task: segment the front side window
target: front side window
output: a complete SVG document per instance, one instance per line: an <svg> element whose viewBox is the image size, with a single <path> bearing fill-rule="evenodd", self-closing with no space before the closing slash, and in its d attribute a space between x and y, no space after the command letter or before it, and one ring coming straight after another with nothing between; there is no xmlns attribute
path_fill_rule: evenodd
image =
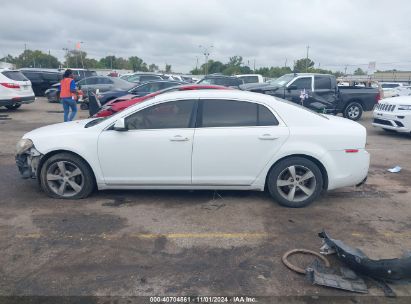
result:
<svg viewBox="0 0 411 304"><path fill-rule="evenodd" d="M202 127L234 127L251 126L274 125L278 125L278 122L272 113L264 106L249 102L229 100L204 100L202 106L202 115L200 125Z"/></svg>
<svg viewBox="0 0 411 304"><path fill-rule="evenodd" d="M194 100L182 100L178 101L175 101L163 103L146 108L135 113L126 118L126 125L129 130L152 129L186 128L190 128L190 122L195 102Z"/></svg>
<svg viewBox="0 0 411 304"><path fill-rule="evenodd" d="M304 78L299 78L294 81L291 85L294 85L298 88L296 89L303 90L301 89L311 90L312 86L312 78L310 77L302 77Z"/></svg>

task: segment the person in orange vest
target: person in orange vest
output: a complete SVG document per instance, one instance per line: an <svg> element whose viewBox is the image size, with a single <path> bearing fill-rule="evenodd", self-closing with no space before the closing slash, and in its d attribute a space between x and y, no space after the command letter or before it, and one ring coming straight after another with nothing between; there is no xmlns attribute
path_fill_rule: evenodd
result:
<svg viewBox="0 0 411 304"><path fill-rule="evenodd" d="M64 122L72 121L76 115L77 111L77 105L76 101L78 96L76 95L77 91L75 82L73 78L73 73L71 69L67 69L63 75L63 79L61 80L59 89L60 93L60 99L62 103L64 111ZM71 114L70 112L71 109Z"/></svg>

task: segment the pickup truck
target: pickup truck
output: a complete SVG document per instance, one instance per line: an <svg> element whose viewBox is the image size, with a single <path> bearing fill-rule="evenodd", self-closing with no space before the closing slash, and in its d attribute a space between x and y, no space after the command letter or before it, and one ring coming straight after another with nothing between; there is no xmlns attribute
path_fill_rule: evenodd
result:
<svg viewBox="0 0 411 304"><path fill-rule="evenodd" d="M350 86L338 87L335 76L327 74L303 73L296 73L294 74L287 74L267 83L257 84L248 84L240 85L240 89L272 95L304 106L318 112L333 114L342 113L344 117L353 120L359 120L362 116L363 112L373 110L374 106L381 98L380 90L377 88Z"/></svg>

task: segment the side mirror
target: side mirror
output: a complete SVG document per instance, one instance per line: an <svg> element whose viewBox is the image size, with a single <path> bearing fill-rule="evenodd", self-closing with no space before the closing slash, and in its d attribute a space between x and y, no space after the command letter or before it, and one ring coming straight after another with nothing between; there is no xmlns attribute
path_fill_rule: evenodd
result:
<svg viewBox="0 0 411 304"><path fill-rule="evenodd" d="M297 90L298 89L296 85L291 85L287 87L288 92L289 91L293 90Z"/></svg>
<svg viewBox="0 0 411 304"><path fill-rule="evenodd" d="M124 131L128 131L127 126L126 128L125 119L123 118L121 118L117 120L114 125L113 129L116 131L120 131L120 132Z"/></svg>

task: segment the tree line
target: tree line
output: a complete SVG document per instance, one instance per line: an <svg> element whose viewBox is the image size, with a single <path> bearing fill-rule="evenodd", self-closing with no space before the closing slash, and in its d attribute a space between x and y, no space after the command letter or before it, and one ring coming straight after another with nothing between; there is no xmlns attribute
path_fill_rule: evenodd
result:
<svg viewBox="0 0 411 304"><path fill-rule="evenodd" d="M36 68L54 68L54 69L63 67L97 69L107 69L118 70L122 69L146 72L155 72L161 69L155 64L149 64L137 56L132 56L128 58L109 56L104 57L98 60L96 59L87 57L87 53L85 51L77 50L68 50L65 55L65 61L61 62L54 56L49 53L45 53L39 50L26 50L19 55L15 57L8 55L0 59L0 61L6 62L14 64L18 68L25 68L29 67ZM171 72L171 65L166 64L163 71L166 72Z"/></svg>
<svg viewBox="0 0 411 304"><path fill-rule="evenodd" d="M308 58L303 58L296 61L295 62L293 67L286 66L280 67L279 66L263 67L253 70L243 62L242 56L232 56L226 64L219 61L210 60L199 67L194 68L190 73L196 75L205 74L220 73L224 75L249 74L253 73L260 74L265 77L272 78L277 78L288 73L301 73L305 72L310 73L317 73L332 74L336 76L336 77L343 76L343 73L339 71L335 72L325 69L315 68L315 62Z"/></svg>
<svg viewBox="0 0 411 304"><path fill-rule="evenodd" d="M0 59L0 61L8 62L13 64L18 68L32 67L37 68L59 68L63 67L97 69L128 70L147 72L159 72L172 73L172 66L168 64L165 65L164 69L160 69L155 63L149 64L137 56L132 56L127 58L119 57L112 55L97 59L88 57L86 51L76 50L67 50L64 62L60 62L57 58L49 53L45 53L39 50L26 50L19 55L15 57L8 55ZM190 73L196 75L219 73L226 75L247 74L255 73L260 74L265 77L276 78L288 73L297 72L319 73L332 74L337 77L345 75L339 71L335 72L328 70L319 68L315 68L315 62L308 58L297 59L292 67L286 66L282 66L260 67L254 70L243 62L243 56L231 56L226 64L220 61L210 60L202 65L191 70ZM366 75L366 72L359 68L354 71L354 75Z"/></svg>

